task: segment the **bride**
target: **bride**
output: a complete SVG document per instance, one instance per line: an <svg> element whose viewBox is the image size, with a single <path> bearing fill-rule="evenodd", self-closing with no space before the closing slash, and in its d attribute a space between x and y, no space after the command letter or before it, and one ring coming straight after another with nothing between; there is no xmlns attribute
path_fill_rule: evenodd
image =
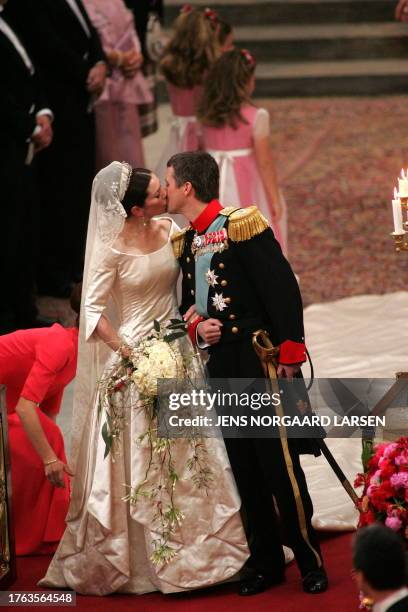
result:
<svg viewBox="0 0 408 612"><path fill-rule="evenodd" d="M179 510L176 526L166 534L166 550L171 550L170 558L160 557L157 546L163 536L156 520L158 508L166 508L167 485L156 485L161 469L146 470L156 449L140 440L140 434L149 429L148 417L134 385L125 406L124 425L115 441L118 451L106 452L106 410L102 384L120 361L129 357L132 345L151 334L154 320L164 325L171 319L179 318L176 297L176 283L179 271L171 246L171 235L179 229L169 217L155 218L165 211L166 196L156 175L145 169L132 169L125 163L114 162L98 173L94 181L86 250L80 330L78 367L74 401L72 440L72 467L75 473L65 533L41 585L53 588L70 588L82 594L106 595L113 592L142 593L158 590L168 593L207 586L226 580L238 572L248 557L247 545L239 514L240 505L223 442L215 438L201 438L211 482L208 488L198 487L188 468L189 441L180 439L172 442L172 460L179 479L174 481L172 497ZM130 488L148 482L155 484L155 495L125 496ZM176 340L180 349L194 361L194 350L189 341Z"/></svg>

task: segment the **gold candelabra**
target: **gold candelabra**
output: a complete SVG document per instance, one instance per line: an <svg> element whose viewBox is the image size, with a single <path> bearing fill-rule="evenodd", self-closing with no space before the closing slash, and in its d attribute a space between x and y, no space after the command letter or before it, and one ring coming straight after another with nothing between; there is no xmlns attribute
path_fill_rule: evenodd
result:
<svg viewBox="0 0 408 612"><path fill-rule="evenodd" d="M390 234L394 240L395 251L397 252L404 251L408 251L408 221L402 222L403 231L395 231ZM408 197L406 198L400 198L401 204L401 211L408 211Z"/></svg>
<svg viewBox="0 0 408 612"><path fill-rule="evenodd" d="M408 251L408 220L407 216L408 210L408 170L403 170L402 168L400 177L398 179L398 189L394 188L394 197L392 201L392 206L394 226L394 230L391 234L394 240L395 252ZM404 215L407 220L403 221Z"/></svg>

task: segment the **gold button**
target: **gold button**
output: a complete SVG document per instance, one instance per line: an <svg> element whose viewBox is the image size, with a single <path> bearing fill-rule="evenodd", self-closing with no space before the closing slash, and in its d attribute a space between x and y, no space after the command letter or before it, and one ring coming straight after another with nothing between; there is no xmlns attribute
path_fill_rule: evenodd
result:
<svg viewBox="0 0 408 612"><path fill-rule="evenodd" d="M234 320L236 317L236 315L234 314L230 314L229 317L230 320Z"/></svg>
<svg viewBox="0 0 408 612"><path fill-rule="evenodd" d="M224 269L225 265L224 263L220 262L219 264L219 268L222 269Z"/></svg>
<svg viewBox="0 0 408 612"><path fill-rule="evenodd" d="M227 286L228 283L227 280L222 280L221 282L221 286L223 286L223 287Z"/></svg>
<svg viewBox="0 0 408 612"><path fill-rule="evenodd" d="M189 263L190 263L190 257L186 257L186 262Z"/></svg>
<svg viewBox="0 0 408 612"><path fill-rule="evenodd" d="M237 331L239 331L237 327L235 327L235 326L231 328L231 332L235 334L239 332Z"/></svg>
<svg viewBox="0 0 408 612"><path fill-rule="evenodd" d="M226 297L225 299L224 297L224 302L228 304L232 303L231 302L231 298L230 297Z"/></svg>
<svg viewBox="0 0 408 612"><path fill-rule="evenodd" d="M195 292L192 288L191 293L192 296L193 294L194 296Z"/></svg>
<svg viewBox="0 0 408 612"><path fill-rule="evenodd" d="M189 272L187 275L188 280L189 279L193 278L192 277L192 276Z"/></svg>

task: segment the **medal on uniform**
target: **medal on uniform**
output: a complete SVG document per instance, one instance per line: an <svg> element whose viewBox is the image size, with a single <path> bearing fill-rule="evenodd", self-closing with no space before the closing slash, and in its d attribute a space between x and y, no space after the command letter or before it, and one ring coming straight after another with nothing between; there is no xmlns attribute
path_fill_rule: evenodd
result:
<svg viewBox="0 0 408 612"><path fill-rule="evenodd" d="M218 280L218 275L215 274L215 270L213 270L209 269L205 274L205 277L207 282L209 286L213 287L218 284L217 278Z"/></svg>
<svg viewBox="0 0 408 612"><path fill-rule="evenodd" d="M195 235L192 242L191 250L196 260L199 257L207 253L218 253L224 251L228 246L228 235L226 229L224 228L219 230L208 232L203 235Z"/></svg>
<svg viewBox="0 0 408 612"><path fill-rule="evenodd" d="M218 294L217 292L214 297L210 297L213 303L213 305L217 311L222 311L228 307L228 305L224 298L222 293Z"/></svg>

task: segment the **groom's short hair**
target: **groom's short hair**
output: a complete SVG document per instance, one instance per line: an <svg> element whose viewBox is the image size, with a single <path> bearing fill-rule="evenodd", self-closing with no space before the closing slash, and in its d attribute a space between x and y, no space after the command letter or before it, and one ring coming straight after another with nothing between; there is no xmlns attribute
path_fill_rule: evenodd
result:
<svg viewBox="0 0 408 612"><path fill-rule="evenodd" d="M173 155L167 162L167 166L174 168L174 176L176 184L179 187L187 182L191 183L195 191L195 196L200 202L207 203L214 199L218 199L219 195L219 171L217 163L211 155L205 152L199 151L193 152L186 152Z"/></svg>

